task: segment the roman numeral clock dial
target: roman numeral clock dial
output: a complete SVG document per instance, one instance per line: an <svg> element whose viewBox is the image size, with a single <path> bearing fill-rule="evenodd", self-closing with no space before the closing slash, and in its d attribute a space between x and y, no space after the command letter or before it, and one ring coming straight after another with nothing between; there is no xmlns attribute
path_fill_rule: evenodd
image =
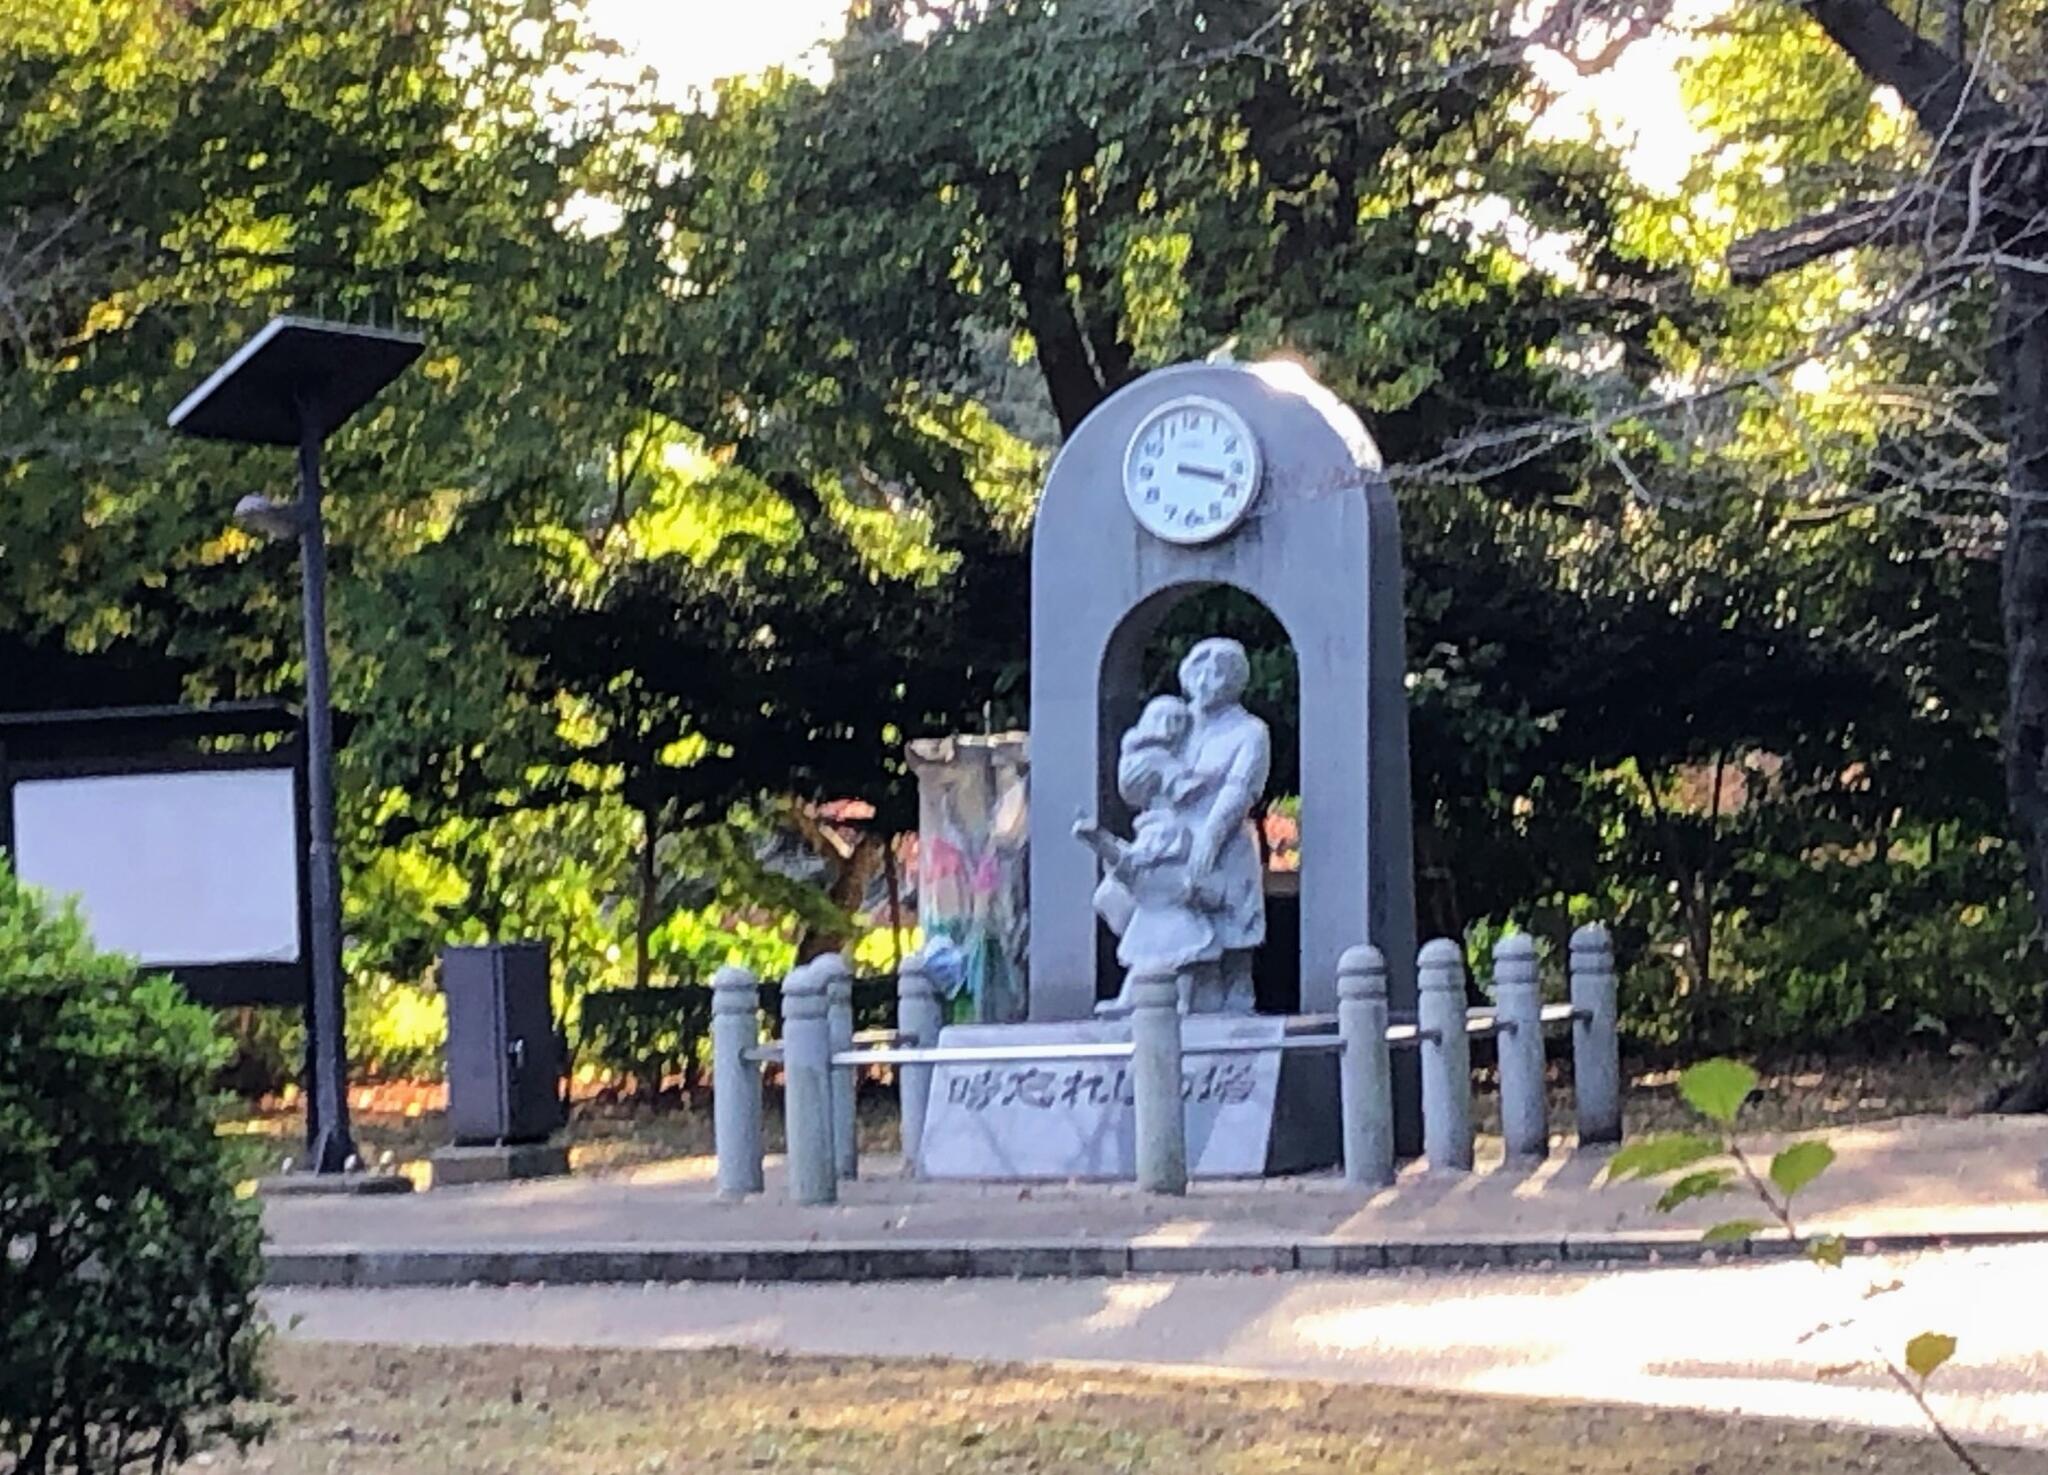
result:
<svg viewBox="0 0 2048 1475"><path fill-rule="evenodd" d="M1209 542L1233 530L1250 510L1260 485L1261 461L1258 443L1243 418L1227 405L1206 398L1183 397L1157 407L1144 418L1131 439L1124 462L1124 492L1133 515L1144 529L1164 541L1185 545Z"/></svg>

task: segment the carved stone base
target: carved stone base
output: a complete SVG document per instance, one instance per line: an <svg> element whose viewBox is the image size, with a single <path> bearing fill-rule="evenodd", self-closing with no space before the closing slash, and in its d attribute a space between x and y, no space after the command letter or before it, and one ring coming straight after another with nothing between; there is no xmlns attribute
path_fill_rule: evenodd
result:
<svg viewBox="0 0 2048 1475"><path fill-rule="evenodd" d="M565 1175L571 1171L568 1144L561 1142L444 1147L430 1154L433 1187L437 1189L473 1184Z"/></svg>
<svg viewBox="0 0 2048 1475"><path fill-rule="evenodd" d="M1047 1060L937 1066L917 1166L921 1178L987 1181L1129 1179L1135 1168L1135 1131L1128 1060ZM1288 1035L1334 1033L1330 1018L1196 1015L1183 1022L1188 1167L1195 1178L1248 1178L1317 1170L1336 1165L1340 1151L1337 1057L1328 1053L1195 1053L1203 1043L1277 1041ZM1057 1023L949 1027L940 1034L941 1047L989 1047L1033 1044L1128 1043L1128 1021L1100 1019Z"/></svg>
<svg viewBox="0 0 2048 1475"><path fill-rule="evenodd" d="M1233 957L1220 964L1197 964L1179 975L1179 1013L1183 1016L1195 1015L1247 1018L1257 1014L1250 965ZM1133 969L1116 996L1096 1003L1093 1016L1099 1020L1126 1020L1132 1012L1130 998Z"/></svg>

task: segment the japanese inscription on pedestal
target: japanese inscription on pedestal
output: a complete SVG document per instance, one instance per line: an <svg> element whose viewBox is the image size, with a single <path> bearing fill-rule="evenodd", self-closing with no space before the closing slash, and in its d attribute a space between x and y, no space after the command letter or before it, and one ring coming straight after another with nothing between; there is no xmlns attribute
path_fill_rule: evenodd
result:
<svg viewBox="0 0 2048 1475"><path fill-rule="evenodd" d="M926 1177L1044 1179L1128 1177L1133 1168L1134 1098L1130 1061L1111 1058L1060 1061L1055 1059L940 1066L935 1077L919 1167ZM1207 1015L1187 1018L1182 1076L1191 1169L1199 1177L1255 1176L1263 1172L1279 1075L1278 1051L1245 1051L1245 1044L1279 1042L1285 1022L1273 1017ZM1129 1042L1129 1027L1119 1020L989 1028L958 1026L945 1030L942 1044L964 1046ZM1201 1047L1228 1044L1233 1050L1205 1055Z"/></svg>

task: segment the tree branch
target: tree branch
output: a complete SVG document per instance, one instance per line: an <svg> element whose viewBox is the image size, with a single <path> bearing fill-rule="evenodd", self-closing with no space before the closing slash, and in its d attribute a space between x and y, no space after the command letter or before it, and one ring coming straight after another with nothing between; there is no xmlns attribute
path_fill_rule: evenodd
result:
<svg viewBox="0 0 2048 1475"><path fill-rule="evenodd" d="M1894 88L1931 137L1996 125L2004 119L2004 110L1986 92L1972 86L1973 74L1963 61L1921 36L1880 0L1802 0L1802 7L1871 81Z"/></svg>
<svg viewBox="0 0 2048 1475"><path fill-rule="evenodd" d="M1761 232L1734 243L1725 258L1733 281L1748 286L1840 251L1865 246L1921 246L1929 256L1943 255L1955 262L1972 255L2003 266L2002 256L2014 255L2003 243L2029 240L2040 233L2044 216L2034 181L2048 152L2048 121L2000 110L1990 133L1974 131L1958 145L1956 130L1936 141L1937 156L1917 176L1888 195L1836 205L1782 228ZM1988 232L1989 255L1977 239Z"/></svg>
<svg viewBox="0 0 2048 1475"><path fill-rule="evenodd" d="M1890 196L1849 202L1815 214L1789 226L1762 232L1734 243L1726 259L1732 279L1748 286L1846 249L1883 243L1903 237L1916 222L1908 201L1918 190L1917 184Z"/></svg>

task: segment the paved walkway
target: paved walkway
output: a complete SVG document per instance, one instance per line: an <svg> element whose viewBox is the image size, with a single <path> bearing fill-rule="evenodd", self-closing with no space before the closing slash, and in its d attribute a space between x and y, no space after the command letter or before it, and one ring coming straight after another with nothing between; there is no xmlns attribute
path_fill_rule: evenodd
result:
<svg viewBox="0 0 2048 1475"><path fill-rule="evenodd" d="M1740 1199L1698 1202L1669 1217L1652 1212L1653 1186L1599 1183L1606 1153L1562 1151L1534 1169L1504 1169L1495 1156L1469 1176L1408 1172L1395 1187L1374 1193L1350 1190L1333 1176L1197 1186L1184 1200L1147 1197L1124 1185L966 1185L909 1181L894 1161L872 1160L835 1207L807 1208L790 1203L772 1162L768 1193L737 1205L716 1200L707 1159L687 1160L622 1174L443 1189L399 1198L279 1198L264 1205L272 1255L316 1271L325 1262L443 1258L448 1275L413 1274L411 1281L466 1280L460 1252L501 1251L501 1279L646 1277L659 1257L623 1252L773 1246L777 1252L1031 1244L1042 1248L1108 1246L1126 1258L1097 1266L1077 1255L1068 1269L1355 1268L1335 1253L1348 1246L1513 1245L1508 1262L1594 1258L1611 1235L1696 1244L1697 1229L1756 1209ZM1911 1248L1916 1236L2048 1237L2048 1117L1921 1118L1827 1131L1838 1161L1800 1200L1802 1225ZM617 1274L546 1275L547 1256L596 1255L621 1251ZM302 1283L349 1283L349 1276L313 1274L295 1277ZM1178 1246L1212 1252L1175 1263L1166 1251ZM1431 1257L1380 1254L1362 1268ZM1230 1245L1248 1252L1236 1261L1213 1252Z"/></svg>
<svg viewBox="0 0 2048 1475"><path fill-rule="evenodd" d="M2048 1245L1852 1261L1838 1272L1801 1262L1623 1272L1390 1272L1368 1277L1238 1276L945 1284L589 1287L268 1292L268 1305L289 1336L342 1341L694 1348L729 1344L800 1353L914 1355L1146 1366L1235 1375L1364 1382L1796 1417L1912 1431L1921 1428L1913 1404L1874 1370L1829 1377L1821 1370L1864 1357L1872 1341L1897 1355L1908 1336L1932 1328L1958 1337L1958 1354L1932 1385L1938 1412L1967 1438L2048 1446ZM1865 1290L1897 1282L1900 1288L1869 1299Z"/></svg>

